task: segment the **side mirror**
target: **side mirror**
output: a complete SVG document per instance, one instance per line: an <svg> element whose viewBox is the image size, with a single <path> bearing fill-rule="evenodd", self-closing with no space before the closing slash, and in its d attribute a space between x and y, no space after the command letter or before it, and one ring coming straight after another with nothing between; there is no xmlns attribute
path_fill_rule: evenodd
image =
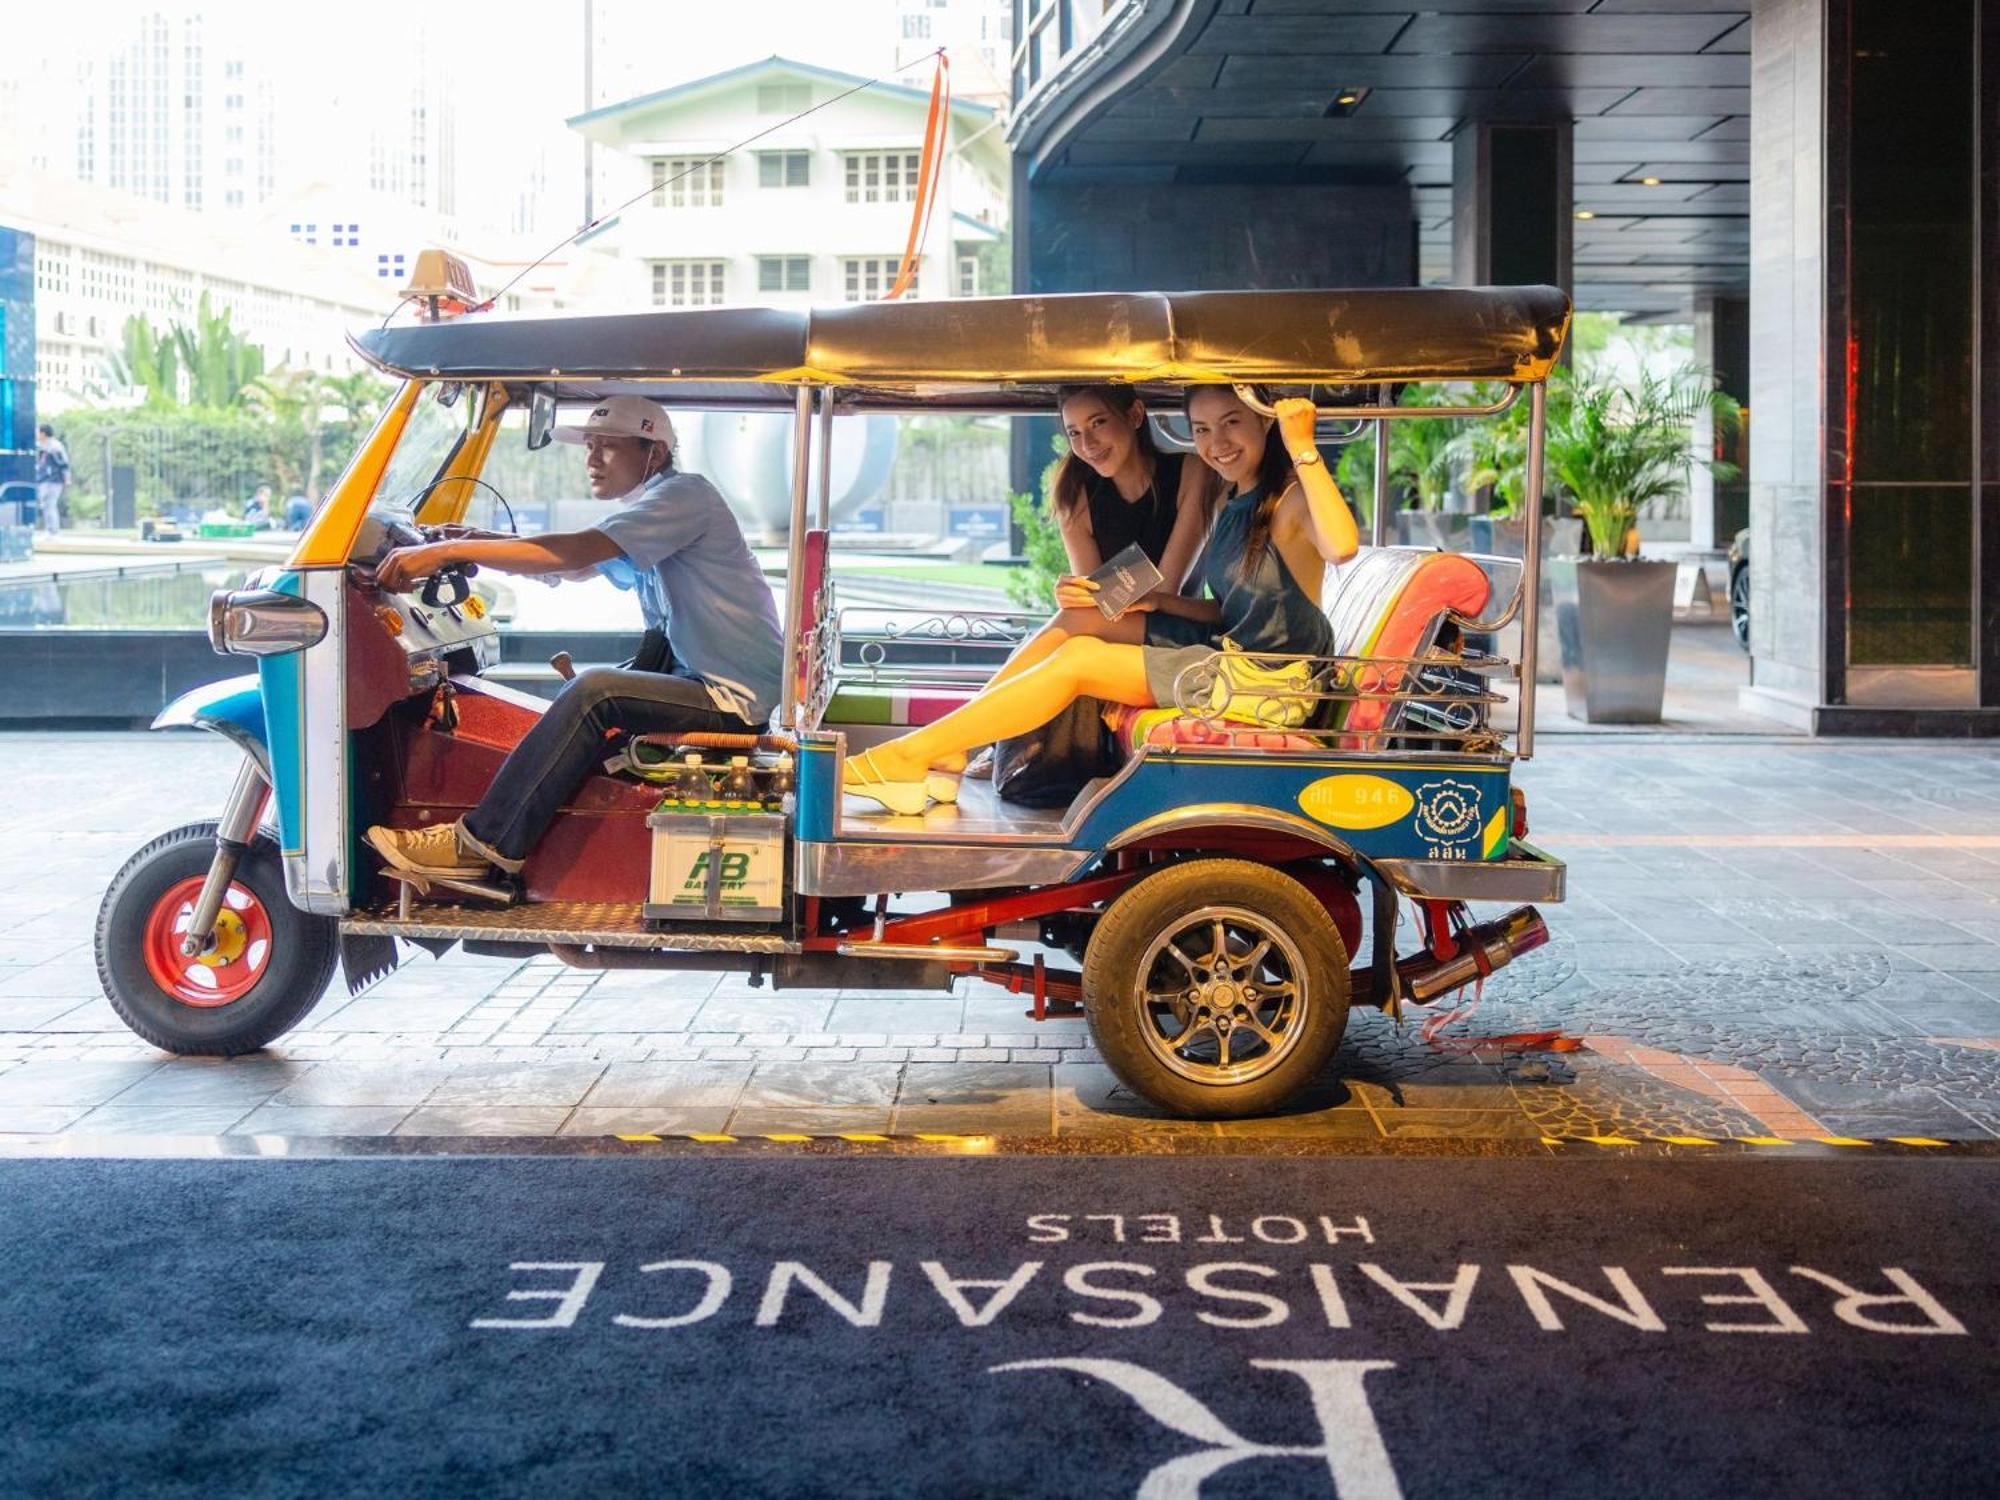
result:
<svg viewBox="0 0 2000 1500"><path fill-rule="evenodd" d="M535 387L531 398L526 439L526 446L531 452L546 447L552 441L557 412L557 403L554 391L547 387Z"/></svg>

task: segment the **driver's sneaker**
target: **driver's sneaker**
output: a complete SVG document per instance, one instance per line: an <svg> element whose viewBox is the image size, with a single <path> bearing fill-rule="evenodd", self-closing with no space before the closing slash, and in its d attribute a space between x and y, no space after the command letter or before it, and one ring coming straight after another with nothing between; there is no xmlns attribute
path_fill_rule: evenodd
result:
<svg viewBox="0 0 2000 1500"><path fill-rule="evenodd" d="M494 867L486 858L461 846L456 823L443 823L415 829L399 829L381 825L368 828L365 839L391 867L412 873L450 879L486 879L494 873Z"/></svg>

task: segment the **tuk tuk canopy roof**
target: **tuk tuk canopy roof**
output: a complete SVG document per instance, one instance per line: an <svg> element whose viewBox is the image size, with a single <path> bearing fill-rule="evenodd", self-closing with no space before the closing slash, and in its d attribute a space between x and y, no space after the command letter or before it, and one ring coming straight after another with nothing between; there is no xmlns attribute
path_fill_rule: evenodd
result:
<svg viewBox="0 0 2000 1500"><path fill-rule="evenodd" d="M788 406L790 385L836 386L856 406L963 405L1033 408L1047 405L1047 388L1073 383L1124 382L1145 387L1237 382L1311 386L1459 380L1533 381L1546 377L1561 348L1570 320L1570 299L1555 287L1067 294L867 303L811 309L700 308L613 315L520 317L485 314L371 330L352 341L366 360L402 376L553 385L559 398L583 400L633 390L679 405Z"/></svg>

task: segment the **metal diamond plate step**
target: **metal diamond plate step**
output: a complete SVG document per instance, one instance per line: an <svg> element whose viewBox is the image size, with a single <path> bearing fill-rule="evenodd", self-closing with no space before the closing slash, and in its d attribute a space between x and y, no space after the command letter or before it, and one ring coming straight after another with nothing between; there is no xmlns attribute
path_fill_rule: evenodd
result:
<svg viewBox="0 0 2000 1500"><path fill-rule="evenodd" d="M779 935L720 924L689 924L658 928L647 926L637 904L574 902L558 902L510 907L428 904L414 906L407 920L400 918L395 904L360 910L340 924L343 933L421 938L489 939L524 943L781 954L799 953L800 945Z"/></svg>

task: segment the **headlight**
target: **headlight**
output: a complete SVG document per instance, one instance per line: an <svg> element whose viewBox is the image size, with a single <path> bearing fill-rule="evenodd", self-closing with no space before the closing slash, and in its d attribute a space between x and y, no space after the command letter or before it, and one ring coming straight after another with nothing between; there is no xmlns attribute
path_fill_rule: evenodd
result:
<svg viewBox="0 0 2000 1500"><path fill-rule="evenodd" d="M324 639L329 624L322 608L295 595L261 588L214 593L210 600L208 634L213 649L220 654L268 656L304 650Z"/></svg>

